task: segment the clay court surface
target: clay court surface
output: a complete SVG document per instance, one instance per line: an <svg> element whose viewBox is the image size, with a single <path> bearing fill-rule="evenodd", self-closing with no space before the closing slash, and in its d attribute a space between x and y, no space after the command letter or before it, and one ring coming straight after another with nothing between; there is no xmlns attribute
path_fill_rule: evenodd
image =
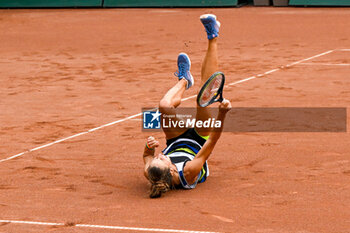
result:
<svg viewBox="0 0 350 233"><path fill-rule="evenodd" d="M223 93L235 107L350 107L350 49L350 10L341 8L262 8L244 7L213 9L100 9L0 10L0 188L0 220L19 220L25 223L0 222L0 232L137 232L142 228L147 231L154 229L171 229L184 231L310 233L328 232L340 233L350 232L350 133L224 133L209 160L211 174L207 181L191 191L171 191L159 199L148 199L148 184L143 175L142 151L149 133L141 132L141 116L125 119L140 112L142 107L156 107L161 97L175 82L176 59L179 52L187 52L192 59L192 74L199 80L201 63L206 50L207 40L198 16L204 13L216 13L222 24L219 41L220 70L226 74L228 84L270 71L283 65L294 64L288 68L280 69L263 76L232 85ZM36 148L120 119L124 121L41 148ZM117 229L75 226L75 224L127 227L123 230ZM196 94L199 88L199 81L186 93L186 97ZM63 224L50 226L26 224L31 221ZM151 133L160 140L164 149L165 141L162 133ZM183 106L194 106L195 102L194 98L183 101ZM5 159L34 148L38 149L12 159Z"/></svg>

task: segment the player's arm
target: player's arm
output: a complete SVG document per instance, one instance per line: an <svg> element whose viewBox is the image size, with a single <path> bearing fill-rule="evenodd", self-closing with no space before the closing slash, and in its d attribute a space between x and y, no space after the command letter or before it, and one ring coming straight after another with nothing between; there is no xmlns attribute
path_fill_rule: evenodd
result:
<svg viewBox="0 0 350 233"><path fill-rule="evenodd" d="M216 144L221 135L223 127L226 114L231 108L231 104L228 100L224 100L219 106L219 110L218 114L217 119L221 121L221 127L218 129L213 130L210 132L208 140L205 143L194 159L194 160L190 161L186 164L184 174L186 178L189 182L194 181L197 177L207 159L208 159Z"/></svg>
<svg viewBox="0 0 350 233"><path fill-rule="evenodd" d="M145 177L147 178L147 170L151 161L152 161L155 153L155 148L159 146L159 141L155 140L155 138L151 136L149 137L148 137L144 150L143 156L143 160L145 165L144 172Z"/></svg>

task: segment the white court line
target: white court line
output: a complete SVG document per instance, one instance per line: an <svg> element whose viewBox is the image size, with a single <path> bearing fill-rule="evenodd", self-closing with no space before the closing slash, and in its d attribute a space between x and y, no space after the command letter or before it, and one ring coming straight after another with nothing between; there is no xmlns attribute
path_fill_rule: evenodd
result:
<svg viewBox="0 0 350 233"><path fill-rule="evenodd" d="M232 83L228 84L228 86L231 86L241 83L251 80L257 78L256 76L253 76L242 80L236 81Z"/></svg>
<svg viewBox="0 0 350 233"><path fill-rule="evenodd" d="M181 99L181 101L185 101L196 97L198 95L194 95Z"/></svg>
<svg viewBox="0 0 350 233"><path fill-rule="evenodd" d="M277 71L281 68L277 68L272 70L271 70L264 73L264 75L266 75Z"/></svg>
<svg viewBox="0 0 350 233"><path fill-rule="evenodd" d="M84 132L79 133L65 138L57 140L47 144L31 149L28 150L12 156L7 158L3 159L0 160L0 163L3 162L19 157L27 153L51 146L52 145L68 140L82 135L87 134L106 127L123 122L136 117L142 115L142 113L138 113L138 114L133 115L116 121L102 125L98 127L88 130Z"/></svg>
<svg viewBox="0 0 350 233"><path fill-rule="evenodd" d="M55 226L63 226L66 224L60 223L56 223L42 222L30 221L26 221L10 220L0 220L0 223L10 223L25 224L38 225Z"/></svg>
<svg viewBox="0 0 350 233"><path fill-rule="evenodd" d="M171 229L146 228L126 227L116 226L98 225L80 224L76 224L71 226L67 224L67 227L74 227L95 228L103 229L124 230L141 231L160 232L164 232L183 233L218 233L218 232L198 231L181 230ZM37 225L52 226L66 226L66 224L62 223L39 222L37 221L28 221L8 220L0 220L0 223L4 223L23 224Z"/></svg>
<svg viewBox="0 0 350 233"><path fill-rule="evenodd" d="M134 118L142 115L142 113L138 113L128 117L109 123L103 125L71 136L61 139L55 141L35 148L28 150L1 160L0 159L0 163L3 162L19 157L30 152L45 148L50 146L82 135L90 133L103 128L123 122ZM326 55L335 51L349 51L346 49L339 49L335 50L330 50L323 53L318 54L314 56L303 59L286 65L287 66L282 66L278 68L273 69L262 74L255 75L248 78L236 81L229 84L226 86L231 86L251 80L256 78L263 77L263 76L280 70L284 68L285 67L290 67L301 63L307 61L311 60L318 57ZM196 97L198 95L193 95L182 99L182 101L185 101Z"/></svg>
<svg viewBox="0 0 350 233"><path fill-rule="evenodd" d="M296 65L305 61L312 60L312 59L326 55L335 51L336 50L330 50L328 51L314 56L304 59L303 59L299 61L286 65L285 67L290 67Z"/></svg>
<svg viewBox="0 0 350 233"><path fill-rule="evenodd" d="M327 66L350 66L350 64L344 63L332 64L334 63L321 63L313 62L315 63L310 62L312 63L298 63L301 65L311 65L318 66L316 65Z"/></svg>

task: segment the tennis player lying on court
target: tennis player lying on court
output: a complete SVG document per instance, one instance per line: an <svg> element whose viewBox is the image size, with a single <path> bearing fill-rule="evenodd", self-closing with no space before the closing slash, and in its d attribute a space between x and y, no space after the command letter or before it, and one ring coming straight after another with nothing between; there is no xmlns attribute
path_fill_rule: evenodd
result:
<svg viewBox="0 0 350 233"><path fill-rule="evenodd" d="M143 157L145 165L144 174L151 184L150 198L159 197L168 190L176 188L192 189L196 187L197 183L203 183L209 175L209 171L207 161L217 142L221 134L226 113L231 109L231 105L228 100L224 100L220 103L217 119L222 121L221 129L210 130L203 128L180 129L178 128L163 128L167 141L167 147L159 154L155 156L155 148L159 146L159 142L152 137L148 138L144 151ZM174 74L180 79L176 85L171 88L165 95L160 102L159 109L162 114L171 115L176 115L176 108L180 105L182 97L186 89L190 88L193 84L194 80L190 72L190 60L186 53L180 53L177 60L178 66L178 72ZM217 40L220 24L216 19L216 15L206 15L199 17L206 30L209 43L207 51L202 65L201 74L201 82L202 86L212 74L216 72L218 68L217 47ZM197 104L197 108L196 119L204 121L212 117L208 109Z"/></svg>

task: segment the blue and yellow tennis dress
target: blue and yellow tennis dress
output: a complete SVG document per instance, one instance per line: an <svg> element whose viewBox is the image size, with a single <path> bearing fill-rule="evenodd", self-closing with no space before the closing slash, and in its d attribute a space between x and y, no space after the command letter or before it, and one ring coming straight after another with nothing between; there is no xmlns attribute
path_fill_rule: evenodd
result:
<svg viewBox="0 0 350 233"><path fill-rule="evenodd" d="M180 185L179 185L174 188L192 189L196 187L197 183L203 183L209 175L209 169L206 161L201 170L196 181L192 184L188 184L184 176L184 170L185 164L189 161L193 160L196 155L200 150L206 141L208 137L202 137L196 132L194 128L191 128L181 135L177 137L167 140L167 147L163 150L163 154L169 157L171 161L176 167L179 174L180 181Z"/></svg>

